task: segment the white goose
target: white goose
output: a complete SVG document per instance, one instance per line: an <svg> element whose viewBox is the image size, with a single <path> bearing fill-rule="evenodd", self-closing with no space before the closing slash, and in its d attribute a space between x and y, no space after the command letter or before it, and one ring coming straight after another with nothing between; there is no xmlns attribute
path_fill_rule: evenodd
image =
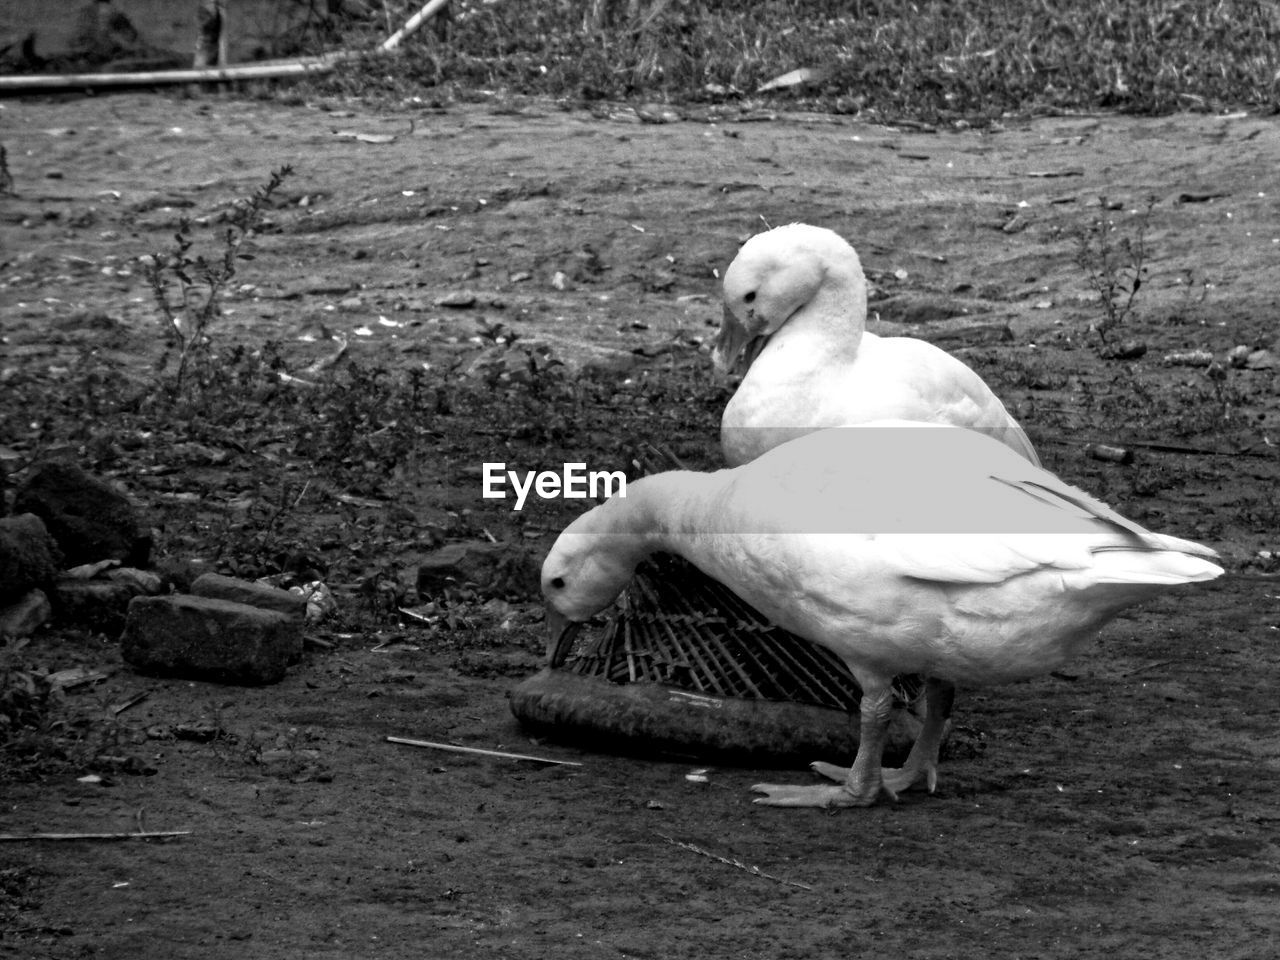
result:
<svg viewBox="0 0 1280 960"><path fill-rule="evenodd" d="M828 786L757 785L761 803L786 806L870 805L882 790L893 797L922 777L932 791L939 747L955 683L988 684L1021 679L1056 669L1118 611L1177 584L1213 579L1222 573L1211 548L1147 531L987 436L964 429L898 421L816 432L779 446L746 465L713 473L675 471L648 476L574 521L558 538L542 567L542 588L548 604L550 663L562 663L580 623L606 608L627 584L641 559L659 549L681 555L784 628L832 650L844 661L862 688L859 747L851 769L816 763L815 770L839 782ZM928 676L928 715L922 731L902 769L881 770L892 678L907 672Z"/></svg>
<svg viewBox="0 0 1280 960"><path fill-rule="evenodd" d="M994 436L1035 464L1040 462L1026 434L983 380L964 363L926 341L905 337L882 338L866 331L867 285L857 254L845 240L829 229L798 223L760 233L746 242L725 273L723 283L724 317L714 351L715 364L723 371L746 373L724 412L721 427L722 448L730 466L748 462L779 443L817 429L890 418L965 426Z"/></svg>

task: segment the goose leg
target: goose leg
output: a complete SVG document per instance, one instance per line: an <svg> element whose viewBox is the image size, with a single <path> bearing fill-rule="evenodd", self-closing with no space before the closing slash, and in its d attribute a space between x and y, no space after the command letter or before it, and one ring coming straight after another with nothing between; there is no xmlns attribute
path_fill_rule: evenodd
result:
<svg viewBox="0 0 1280 960"><path fill-rule="evenodd" d="M756 784L751 789L767 795L755 799L755 803L774 806L819 807L867 806L875 802L883 787L881 763L893 697L887 682L874 687L864 683L860 709L860 737L858 750L852 766L847 769L821 763L812 765L818 772L844 782L837 785L801 786L792 785Z"/></svg>
<svg viewBox="0 0 1280 960"><path fill-rule="evenodd" d="M886 769L882 771L884 790L896 799L896 794L913 786L923 774L929 793L935 792L937 780L937 764L939 751L954 699L955 687L950 682L929 678L926 689L927 707L925 722L903 766L898 769Z"/></svg>
<svg viewBox="0 0 1280 960"><path fill-rule="evenodd" d="M881 774L884 791L896 800L897 793L910 788L923 776L929 792L936 790L938 754L954 699L954 685L945 681L929 679L927 683L925 721L902 768L883 768ZM816 773L838 782L847 781L851 769L819 761L810 765Z"/></svg>

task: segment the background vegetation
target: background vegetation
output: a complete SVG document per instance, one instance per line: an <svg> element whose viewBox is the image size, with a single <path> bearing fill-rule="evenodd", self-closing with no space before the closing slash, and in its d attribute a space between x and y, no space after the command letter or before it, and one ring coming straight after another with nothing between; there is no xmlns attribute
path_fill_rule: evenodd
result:
<svg viewBox="0 0 1280 960"><path fill-rule="evenodd" d="M1004 115L1101 108L1151 113L1245 105L1275 109L1280 65L1280 6L1259 0L1206 3L1183 0L1130 0L1098 4L1073 0L932 0L907 4L896 0L770 0L739 4L713 0L580 0L533 3L516 0L460 0L450 18L413 36L396 58L372 58L326 83L365 93L437 88L459 92L484 88L589 100L641 98L688 102L739 101L755 97L761 87L793 70L811 70L806 81L783 89L813 108L897 118L989 120ZM386 3L380 15L348 22L346 42L355 46L362 30L372 39L413 12L417 2Z"/></svg>

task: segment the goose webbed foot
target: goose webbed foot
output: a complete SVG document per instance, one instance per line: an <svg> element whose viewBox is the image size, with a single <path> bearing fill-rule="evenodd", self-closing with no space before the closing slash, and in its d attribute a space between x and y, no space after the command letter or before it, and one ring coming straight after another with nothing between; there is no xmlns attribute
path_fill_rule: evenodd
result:
<svg viewBox="0 0 1280 960"><path fill-rule="evenodd" d="M903 766L897 769L887 768L882 770L882 778L885 791L896 798L897 794L911 788L923 778L929 793L934 793L937 785L937 766L940 749L954 698L954 684L930 678L927 687L927 710L924 724Z"/></svg>
<svg viewBox="0 0 1280 960"><path fill-rule="evenodd" d="M754 803L771 806L833 808L871 805L877 799L881 788L879 783L869 784L859 789L851 789L847 783L836 785L785 785L760 783L752 786L751 790L767 795L753 799Z"/></svg>
<svg viewBox="0 0 1280 960"><path fill-rule="evenodd" d="M884 704L877 699L865 705L858 755L850 768L817 760L809 766L817 774L835 782L838 786L798 786L755 784L752 789L767 795L753 802L775 806L822 807L867 806L875 802L881 791L896 801L899 795L922 781L930 793L936 790L938 757L954 695L954 686L948 682L929 679L927 689L927 710L923 726L902 768L880 768L879 763L885 735Z"/></svg>
<svg viewBox="0 0 1280 960"><path fill-rule="evenodd" d="M937 783L936 761L917 765L905 765L900 768L883 768L882 773L883 790L896 800L898 794L912 788L923 779L929 793L934 793Z"/></svg>
<svg viewBox="0 0 1280 960"><path fill-rule="evenodd" d="M852 767L844 768L822 762L813 763L812 769L824 776L837 781L838 785L799 786L756 784L751 789L766 795L755 799L755 803L773 806L806 807L834 807L869 806L877 800L883 788L880 763L883 751L892 696L886 680L868 692L868 684L863 685L864 693L860 707L861 719L859 747Z"/></svg>
<svg viewBox="0 0 1280 960"><path fill-rule="evenodd" d="M881 768L881 790L893 800L897 801L899 793L909 789L918 782L923 773L930 793L936 788L936 759L934 764L905 765L901 768ZM820 761L809 764L812 771L828 779L842 783L848 781L852 769Z"/></svg>

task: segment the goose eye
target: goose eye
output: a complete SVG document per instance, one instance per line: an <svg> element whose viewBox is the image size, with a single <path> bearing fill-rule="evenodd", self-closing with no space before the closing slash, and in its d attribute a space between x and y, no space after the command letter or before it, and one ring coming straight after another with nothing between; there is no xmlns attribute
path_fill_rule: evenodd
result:
<svg viewBox="0 0 1280 960"><path fill-rule="evenodd" d="M550 582L551 586L556 589L562 589L565 585L565 580L561 577L555 577Z"/></svg>
<svg viewBox="0 0 1280 960"><path fill-rule="evenodd" d="M745 303L749 304L753 303L756 298L756 291L749 291L744 295L743 299Z"/></svg>

